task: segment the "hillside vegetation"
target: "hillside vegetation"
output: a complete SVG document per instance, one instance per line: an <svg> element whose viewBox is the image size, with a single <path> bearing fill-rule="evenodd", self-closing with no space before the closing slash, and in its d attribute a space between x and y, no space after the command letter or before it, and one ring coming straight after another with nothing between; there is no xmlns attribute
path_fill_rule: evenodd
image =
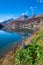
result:
<svg viewBox="0 0 43 65"><path fill-rule="evenodd" d="M42 46L43 46L43 29L41 30L40 31L35 37L34 39L33 37L33 43L36 43Z"/></svg>
<svg viewBox="0 0 43 65"><path fill-rule="evenodd" d="M25 45L24 48L21 48L16 51L16 53L14 65L43 65L43 30L42 30L36 35L35 39L34 37L32 41L29 45Z"/></svg>

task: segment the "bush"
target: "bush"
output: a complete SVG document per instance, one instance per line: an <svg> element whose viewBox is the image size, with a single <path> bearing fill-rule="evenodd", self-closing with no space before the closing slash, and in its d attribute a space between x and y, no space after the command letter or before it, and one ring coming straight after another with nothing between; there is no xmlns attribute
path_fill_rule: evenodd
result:
<svg viewBox="0 0 43 65"><path fill-rule="evenodd" d="M37 60L39 59L40 55L39 45L35 44L31 44L29 45L25 45L24 49L20 48L22 49L17 50L15 58L14 65L34 65Z"/></svg>
<svg viewBox="0 0 43 65"><path fill-rule="evenodd" d="M37 36L33 39L31 44L27 45L24 46L24 48L18 49L16 52L15 56L14 65L43 65L43 30L42 30L37 34L39 35L35 35Z"/></svg>

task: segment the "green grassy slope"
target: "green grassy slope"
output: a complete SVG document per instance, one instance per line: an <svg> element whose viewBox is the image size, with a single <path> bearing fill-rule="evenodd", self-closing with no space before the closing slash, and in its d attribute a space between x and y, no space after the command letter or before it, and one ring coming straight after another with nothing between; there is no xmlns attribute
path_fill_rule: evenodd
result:
<svg viewBox="0 0 43 65"><path fill-rule="evenodd" d="M33 40L33 43L36 43L42 46L43 46L43 30L41 30L36 36Z"/></svg>
<svg viewBox="0 0 43 65"><path fill-rule="evenodd" d="M32 43L28 45L27 46L26 48L24 47L23 49L21 48L21 49L19 49L16 51L16 56L15 56L15 64L14 65L43 65L43 30L40 31L35 37L35 38L33 38ZM35 60L35 61L34 61ZM34 63L33 63L34 62Z"/></svg>
<svg viewBox="0 0 43 65"><path fill-rule="evenodd" d="M41 46L40 49L41 54L42 53L39 59L36 63L35 65L43 65L43 30L42 30L37 34L39 35L35 35L37 36L33 39L33 43L35 43Z"/></svg>

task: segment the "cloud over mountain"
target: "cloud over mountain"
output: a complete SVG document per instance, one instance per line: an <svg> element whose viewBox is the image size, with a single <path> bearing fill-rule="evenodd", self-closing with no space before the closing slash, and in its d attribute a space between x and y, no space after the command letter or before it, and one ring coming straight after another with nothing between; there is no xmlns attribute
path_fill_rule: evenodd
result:
<svg viewBox="0 0 43 65"><path fill-rule="evenodd" d="M26 15L30 12L28 11L25 12L20 15Z"/></svg>

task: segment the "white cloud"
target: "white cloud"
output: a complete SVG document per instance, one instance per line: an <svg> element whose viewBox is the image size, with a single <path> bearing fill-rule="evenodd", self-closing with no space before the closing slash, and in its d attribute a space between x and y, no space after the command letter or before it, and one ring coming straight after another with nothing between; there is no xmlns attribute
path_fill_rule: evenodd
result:
<svg viewBox="0 0 43 65"><path fill-rule="evenodd" d="M33 7L31 5L30 9L31 11L35 11L36 8L37 10L37 6Z"/></svg>
<svg viewBox="0 0 43 65"><path fill-rule="evenodd" d="M42 3L43 1L43 0L37 0L37 2Z"/></svg>
<svg viewBox="0 0 43 65"><path fill-rule="evenodd" d="M32 6L30 7L31 11L34 11L34 8Z"/></svg>
<svg viewBox="0 0 43 65"><path fill-rule="evenodd" d="M25 14L27 15L29 12L30 11L26 11Z"/></svg>
<svg viewBox="0 0 43 65"><path fill-rule="evenodd" d="M32 5L30 8L31 9L33 9Z"/></svg>
<svg viewBox="0 0 43 65"><path fill-rule="evenodd" d="M26 14L24 13L20 14L22 15Z"/></svg>
<svg viewBox="0 0 43 65"><path fill-rule="evenodd" d="M28 11L25 12L20 15L26 15L30 12Z"/></svg>
<svg viewBox="0 0 43 65"><path fill-rule="evenodd" d="M31 14L34 14L36 9L37 9L37 6L33 7L31 6L30 8Z"/></svg>

